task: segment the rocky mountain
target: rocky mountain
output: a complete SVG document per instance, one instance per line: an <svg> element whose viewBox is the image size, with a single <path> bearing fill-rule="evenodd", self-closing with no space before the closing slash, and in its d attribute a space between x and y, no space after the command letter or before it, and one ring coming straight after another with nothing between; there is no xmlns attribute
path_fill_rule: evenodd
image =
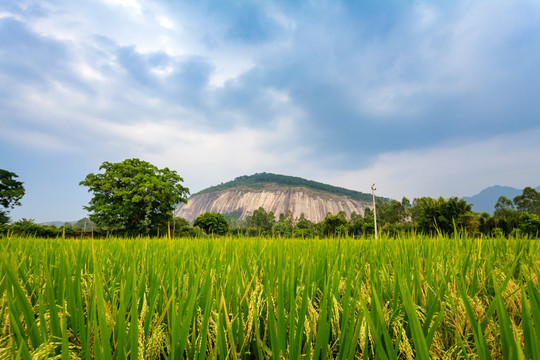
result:
<svg viewBox="0 0 540 360"><path fill-rule="evenodd" d="M365 207L371 207L371 195L300 178L274 174L264 173L248 176L241 176L232 181L203 190L189 198L187 204L182 204L175 210L175 216L181 217L191 222L195 220L199 215L207 211L221 213L227 216L233 216L243 220L261 206L267 211L273 211L276 217L290 210L294 218L299 218L303 212L306 219L316 222L322 221L328 212L335 214L342 210L349 216L353 211L363 215Z"/></svg>

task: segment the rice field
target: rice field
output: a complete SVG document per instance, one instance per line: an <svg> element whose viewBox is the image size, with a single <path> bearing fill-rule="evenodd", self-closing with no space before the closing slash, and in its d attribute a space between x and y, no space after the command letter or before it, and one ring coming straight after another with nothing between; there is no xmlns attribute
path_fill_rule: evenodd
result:
<svg viewBox="0 0 540 360"><path fill-rule="evenodd" d="M128 239L110 238L102 240L78 239L0 238L0 359L303 359L540 359L540 293L538 283L540 268L540 246L536 239L475 239L464 237L426 237L413 234L397 238L367 239L278 239L250 238L154 239L144 238Z"/></svg>

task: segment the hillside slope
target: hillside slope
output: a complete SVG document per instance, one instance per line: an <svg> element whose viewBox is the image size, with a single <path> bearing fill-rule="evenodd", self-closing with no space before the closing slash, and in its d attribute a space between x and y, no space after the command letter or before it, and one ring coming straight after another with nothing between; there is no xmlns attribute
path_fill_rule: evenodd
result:
<svg viewBox="0 0 540 360"><path fill-rule="evenodd" d="M206 189L190 197L187 204L180 205L175 212L175 216L182 217L189 221L193 221L201 214L207 211L231 215L240 219L244 219L261 206L267 211L273 211L276 217L290 210L295 218L299 218L303 212L306 219L316 222L322 221L328 212L335 214L340 211L344 211L349 217L353 211L362 215L366 207L370 206L371 195L303 179L281 175L263 173L250 176L242 176L230 182Z"/></svg>

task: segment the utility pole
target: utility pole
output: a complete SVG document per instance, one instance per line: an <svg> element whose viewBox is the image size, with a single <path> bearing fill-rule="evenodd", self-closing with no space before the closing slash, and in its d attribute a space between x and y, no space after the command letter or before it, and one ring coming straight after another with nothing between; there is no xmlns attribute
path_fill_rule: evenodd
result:
<svg viewBox="0 0 540 360"><path fill-rule="evenodd" d="M377 222L376 211L376 207L374 191L376 190L375 185L376 184L372 184L371 189L372 190L373 206L374 224L375 238L377 241Z"/></svg>

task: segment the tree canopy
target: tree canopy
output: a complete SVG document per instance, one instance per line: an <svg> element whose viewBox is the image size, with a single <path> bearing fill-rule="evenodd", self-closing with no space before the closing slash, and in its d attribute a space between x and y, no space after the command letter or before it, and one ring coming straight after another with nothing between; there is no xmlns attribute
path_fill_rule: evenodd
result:
<svg viewBox="0 0 540 360"><path fill-rule="evenodd" d="M246 222L247 226L257 230L258 234L267 233L271 233L272 227L276 222L274 213L271 210L268 214L263 207L259 207L258 209L254 210L252 214L246 218Z"/></svg>
<svg viewBox="0 0 540 360"><path fill-rule="evenodd" d="M441 232L445 234L452 234L455 229L467 228L471 226L470 222L473 215L471 211L472 205L467 203L464 199L452 198L447 200L441 197L437 200L427 197L423 197L415 200L415 205L413 209L413 217L420 232L427 233L432 233Z"/></svg>
<svg viewBox="0 0 540 360"><path fill-rule="evenodd" d="M93 197L85 208L91 212L90 217L98 226L122 232L131 235L155 233L165 230L169 221L172 220L173 211L176 205L181 202L187 202L186 196L189 195L189 189L179 183L184 181L176 172L167 168L160 169L148 162L133 158L118 163L104 162L99 169L105 172L96 174L91 173L79 184L88 187L89 192L93 192Z"/></svg>
<svg viewBox="0 0 540 360"><path fill-rule="evenodd" d="M0 224L5 224L9 222L9 210L7 209L12 209L16 206L20 205L20 199L24 196L25 192L23 185L23 183L17 180L18 175L12 172L0 168L0 206L4 209L0 209Z"/></svg>
<svg viewBox="0 0 540 360"><path fill-rule="evenodd" d="M540 215L540 194L534 188L530 187L525 187L522 192L522 194L515 197L513 201L515 208L519 211L531 213L533 214Z"/></svg>
<svg viewBox="0 0 540 360"><path fill-rule="evenodd" d="M223 235L227 233L229 229L228 223L223 214L210 212L206 212L197 217L198 218L194 221L193 225L198 227L205 231L208 234Z"/></svg>
<svg viewBox="0 0 540 360"><path fill-rule="evenodd" d="M348 222L346 215L342 210L335 215L328 213L323 221L322 227L324 235L333 236L337 234L341 235L346 233Z"/></svg>

